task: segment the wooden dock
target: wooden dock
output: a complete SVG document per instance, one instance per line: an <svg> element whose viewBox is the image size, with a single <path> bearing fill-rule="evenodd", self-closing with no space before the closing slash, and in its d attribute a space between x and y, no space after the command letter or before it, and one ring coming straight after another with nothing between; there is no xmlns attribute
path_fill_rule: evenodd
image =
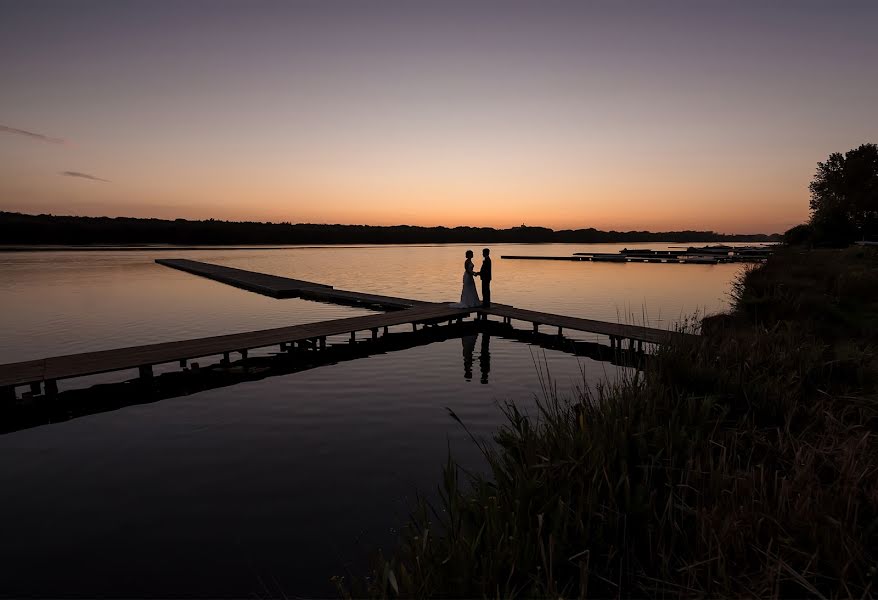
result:
<svg viewBox="0 0 878 600"><path fill-rule="evenodd" d="M374 308L381 310L398 310L431 304L423 301L337 289L328 285L261 273L185 259L155 259L156 263L247 290L276 298L287 298L298 297L310 300L355 306Z"/></svg>
<svg viewBox="0 0 878 600"><path fill-rule="evenodd" d="M629 351L643 352L643 344L662 345L682 342L690 335L660 329L565 316L497 304L487 307L460 309L444 304L334 289L331 286L182 259L159 259L158 263L276 298L296 297L340 304L373 307L389 312L265 330L53 357L43 359L0 365L0 400L14 398L16 386L30 385L33 393L42 393L56 395L58 380L136 368L144 379L152 378L154 365L177 362L183 367L193 358L222 355L227 363L231 353L238 353L245 359L249 350L277 346L283 351L291 346L304 344L316 350L325 349L327 336L348 335L353 343L358 332L369 331L374 341L391 326L410 324L415 331L419 324L430 324L459 322L475 312L484 327L491 316L500 317L511 329L513 320L531 323L535 335L539 334L541 326L557 328L558 337L566 330L592 333L609 337L611 350L623 351L623 340L629 340Z"/></svg>
<svg viewBox="0 0 878 600"><path fill-rule="evenodd" d="M520 260L545 260L583 262L604 262L623 263L630 262L653 263L698 264L710 264L752 262L760 262L766 260L771 253L769 248L714 246L700 248L688 247L684 249L674 250L624 249L616 253L580 252L565 256L517 255L502 255L501 259Z"/></svg>
<svg viewBox="0 0 878 600"><path fill-rule="evenodd" d="M511 324L512 320L527 322L531 324L535 333L539 331L540 326L557 327L559 336L563 334L564 329L598 334L606 336L610 339L611 347L621 348L622 340L628 340L632 343L637 342L641 350L643 343L661 345L683 342L688 334L654 328L593 320L541 312L518 308L512 306L491 304L491 307L479 309L480 315L494 315L502 318L504 323Z"/></svg>
<svg viewBox="0 0 878 600"><path fill-rule="evenodd" d="M409 324L416 328L418 324L459 320L470 315L472 309L457 309L439 304L429 304L406 310L242 333L76 354L10 364L0 365L0 388L46 382L46 393L57 392L57 380L129 369L138 368L142 377L151 377L153 365L176 362L183 364L188 360L205 356L224 355L227 361L233 351L246 357L248 350L278 345L282 351L291 344L305 342L317 348L325 348L327 337L349 333L351 341L355 341L357 332L369 331L372 338L377 338L381 332L386 333L390 326Z"/></svg>
<svg viewBox="0 0 878 600"><path fill-rule="evenodd" d="M590 255L577 254L569 256L511 255L502 255L501 259L514 260L542 260L580 262L602 262L619 263L638 262L653 263L706 264L717 264L731 261L714 258L703 259L697 258L684 258L673 255L662 255L648 256L607 254L609 255Z"/></svg>

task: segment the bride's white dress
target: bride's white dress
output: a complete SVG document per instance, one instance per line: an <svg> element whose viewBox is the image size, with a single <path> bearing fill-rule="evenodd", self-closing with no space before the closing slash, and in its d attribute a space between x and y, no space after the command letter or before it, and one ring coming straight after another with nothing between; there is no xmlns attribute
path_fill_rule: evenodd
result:
<svg viewBox="0 0 878 600"><path fill-rule="evenodd" d="M473 264L468 259L465 263L465 268L463 276L463 284L459 303L449 305L455 308L472 308L481 306L481 301L477 293L473 273Z"/></svg>

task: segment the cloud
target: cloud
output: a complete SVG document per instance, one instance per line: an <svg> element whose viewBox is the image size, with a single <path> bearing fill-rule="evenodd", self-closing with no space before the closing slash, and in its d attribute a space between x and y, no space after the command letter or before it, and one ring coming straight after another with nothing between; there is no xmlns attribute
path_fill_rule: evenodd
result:
<svg viewBox="0 0 878 600"><path fill-rule="evenodd" d="M26 137L36 140L56 144L67 144L66 139L50 137L45 135L21 129L0 125L0 132L3 132Z"/></svg>
<svg viewBox="0 0 878 600"><path fill-rule="evenodd" d="M73 177L86 179L101 182L109 182L111 181L101 178L85 173L74 171L62 171L60 175L69 177Z"/></svg>

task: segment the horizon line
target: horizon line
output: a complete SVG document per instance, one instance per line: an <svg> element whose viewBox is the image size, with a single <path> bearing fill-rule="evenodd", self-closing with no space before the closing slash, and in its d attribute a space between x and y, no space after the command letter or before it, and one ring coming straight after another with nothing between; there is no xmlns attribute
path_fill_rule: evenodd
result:
<svg viewBox="0 0 878 600"><path fill-rule="evenodd" d="M585 231L590 230L608 233L628 234L633 233L647 233L651 234L695 232L729 236L781 236L784 232L768 232L724 233L709 229L695 229L689 228L674 230L628 229L601 229L593 226L574 228L555 229L547 226L522 224L517 226L505 227L497 227L481 225L414 225L403 223L388 225L380 225L364 223L316 222L294 222L290 220L281 221L239 220L208 218L189 218L181 217L171 218L103 215L97 216L70 214L40 213L29 213L5 210L0 209L0 214L19 215L34 217L74 218L95 219L128 219L150 221L168 221L206 222L211 221L234 224L251 224L303 226L307 225L322 226L390 228L403 227L426 229L488 229L496 231L508 231L521 228L536 229L542 229L556 233L566 231Z"/></svg>

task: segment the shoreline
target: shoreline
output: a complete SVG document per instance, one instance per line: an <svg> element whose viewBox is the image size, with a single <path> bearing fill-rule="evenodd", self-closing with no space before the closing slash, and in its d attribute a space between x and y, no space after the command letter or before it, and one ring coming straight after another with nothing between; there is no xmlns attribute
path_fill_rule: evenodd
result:
<svg viewBox="0 0 878 600"><path fill-rule="evenodd" d="M346 249L392 247L409 247L413 248L428 247L483 245L493 245L500 246L509 245L542 246L555 245L578 246L633 244L645 244L668 245L682 243L675 240L630 240L628 241L606 242L492 242L487 241L420 243L362 243L270 245L254 245L232 244L228 245L158 244L90 244L76 245L72 244L60 245L0 245L0 253L54 252L147 251L227 251L232 250L249 251L272 250L327 249ZM776 245L780 242L758 242L734 241L722 243L726 245L759 245L768 247ZM718 244L721 242L694 240L686 244Z"/></svg>
<svg viewBox="0 0 878 600"><path fill-rule="evenodd" d="M508 421L494 434L493 445L473 439L487 459L490 476L474 475L460 468L450 455L440 477L441 506L416 505L395 549L377 556L368 578L333 579L344 597L568 597L657 597L687 595L714 597L867 596L876 583L878 482L878 253L871 248L808 251L785 247L761 266L744 272L733 287L731 312L702 319L703 338L660 352L642 373L607 386L559 395L550 378L546 379L537 417L525 415L510 403L503 408Z"/></svg>

